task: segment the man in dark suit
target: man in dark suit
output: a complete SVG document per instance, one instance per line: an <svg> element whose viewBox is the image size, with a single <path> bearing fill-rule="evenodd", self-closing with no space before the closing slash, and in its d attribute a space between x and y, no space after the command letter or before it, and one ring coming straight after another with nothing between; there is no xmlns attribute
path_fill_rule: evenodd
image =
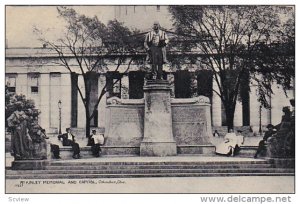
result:
<svg viewBox="0 0 300 204"><path fill-rule="evenodd" d="M268 130L266 131L264 135L263 140L260 141L258 147L256 154L255 153L254 158L257 158L258 155L266 149L265 146L267 143L268 138L269 138L275 133L274 128L275 128L272 124L268 124L267 127Z"/></svg>
<svg viewBox="0 0 300 204"><path fill-rule="evenodd" d="M75 141L75 136L70 132L70 128L66 128L66 133L63 134L58 136L58 139L62 140L63 147L64 146L72 146L73 154L73 158L75 159L79 159L80 157L80 148L78 143L76 142Z"/></svg>
<svg viewBox="0 0 300 204"><path fill-rule="evenodd" d="M59 145L54 144L50 144L50 148L52 153L53 153L53 157L56 159L61 159L60 154L60 152Z"/></svg>
<svg viewBox="0 0 300 204"><path fill-rule="evenodd" d="M156 75L157 79L161 79L162 77L162 72L163 64L167 64L166 53L166 47L169 41L168 36L167 38L166 32L160 29L159 21L155 21L153 25L153 29L149 32L147 34L144 42L144 46L149 56L150 62L152 65L152 79L154 79Z"/></svg>

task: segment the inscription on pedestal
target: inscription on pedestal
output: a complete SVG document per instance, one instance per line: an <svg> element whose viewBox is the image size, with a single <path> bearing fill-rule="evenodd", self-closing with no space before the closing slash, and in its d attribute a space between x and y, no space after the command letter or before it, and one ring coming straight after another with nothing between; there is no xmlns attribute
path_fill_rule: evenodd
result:
<svg viewBox="0 0 300 204"><path fill-rule="evenodd" d="M206 108L210 108L207 106L186 106L176 106L172 107L173 134L176 141L177 145L191 145L189 144L197 145L201 145L210 144L210 139L209 141L208 135L207 120L209 119L206 114Z"/></svg>
<svg viewBox="0 0 300 204"><path fill-rule="evenodd" d="M150 94L146 94L146 107L147 113L152 112L163 112L170 113L170 99L169 97L165 97L165 93L151 93L151 96Z"/></svg>
<svg viewBox="0 0 300 204"><path fill-rule="evenodd" d="M138 122L143 121L143 110L131 109L117 109L116 111L112 111L111 117L112 123L113 124L127 123L134 122Z"/></svg>
<svg viewBox="0 0 300 204"><path fill-rule="evenodd" d="M172 111L173 121L173 123L200 123L205 121L205 111L203 108L199 107L194 107L190 106L192 107L174 107Z"/></svg>
<svg viewBox="0 0 300 204"><path fill-rule="evenodd" d="M172 130L171 104L170 99L170 87L167 81L157 81L152 83L148 83L144 88L145 94L145 106L144 133L144 137L140 147L140 154L144 156L172 156L177 154L176 144L173 137Z"/></svg>
<svg viewBox="0 0 300 204"><path fill-rule="evenodd" d="M140 144L143 134L144 130L143 126L144 122L144 108L140 107L127 107L125 106L121 108L111 108L110 113L110 124L107 142L105 143L108 145L137 146Z"/></svg>

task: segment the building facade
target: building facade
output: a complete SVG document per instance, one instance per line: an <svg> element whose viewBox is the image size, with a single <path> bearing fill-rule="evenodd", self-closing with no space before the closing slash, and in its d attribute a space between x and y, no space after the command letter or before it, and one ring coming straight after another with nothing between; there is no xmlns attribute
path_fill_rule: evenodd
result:
<svg viewBox="0 0 300 204"><path fill-rule="evenodd" d="M61 108L62 114L62 129L68 127L85 128L85 111L83 103L77 89L77 84L84 94L84 84L82 76L79 71L71 73L64 67L57 64L58 58L50 49L44 48L6 48L6 83L9 91L18 94L24 94L26 98L34 100L36 106L41 112L39 119L40 124L49 132L53 133L58 132L59 120L59 114L58 101L62 102ZM143 89L145 72L141 71L141 65L133 63L128 71L124 72L129 64L123 63L117 73L114 70L116 66L114 63L108 65L109 71L102 73L97 73L90 77L92 86L91 95L91 107L95 104L100 94L106 83L106 94L100 102L98 108L97 113L91 122L92 126L105 128L106 116L106 100L111 97L115 96L126 99L134 99L143 98ZM218 88L212 76L207 70L199 71L184 70L172 72L166 66L164 76L164 78L169 80L172 85L172 97L179 98L188 98L200 95L205 95L211 99L212 126L226 126L226 120L224 108L218 95L211 90L217 90ZM243 100L237 102L234 120L234 126L249 126L258 127L259 125L276 124L280 123L282 114L282 107L290 105L289 100L294 97L294 90L287 90L287 97L282 88L274 83L273 88L274 95L270 98L271 109L262 108L257 98L256 84L250 83L250 90L249 97ZM118 83L114 82L119 79ZM72 65L72 58L70 62Z"/></svg>

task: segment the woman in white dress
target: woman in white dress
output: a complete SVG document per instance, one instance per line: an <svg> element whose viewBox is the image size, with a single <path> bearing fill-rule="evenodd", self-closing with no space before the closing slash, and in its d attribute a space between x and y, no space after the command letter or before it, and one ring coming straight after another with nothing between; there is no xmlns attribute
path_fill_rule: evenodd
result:
<svg viewBox="0 0 300 204"><path fill-rule="evenodd" d="M232 129L231 129L230 128L229 133L226 134L224 138L224 141L216 146L216 153L219 154L231 156L234 156L234 150L237 144L239 147L240 140L236 135Z"/></svg>

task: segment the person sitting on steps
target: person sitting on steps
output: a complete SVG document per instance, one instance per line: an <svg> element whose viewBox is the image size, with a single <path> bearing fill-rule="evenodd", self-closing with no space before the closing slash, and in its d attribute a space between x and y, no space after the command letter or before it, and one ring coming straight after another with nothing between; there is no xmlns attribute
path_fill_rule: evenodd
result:
<svg viewBox="0 0 300 204"><path fill-rule="evenodd" d="M218 131L216 129L213 134L214 137L220 137L220 135Z"/></svg>
<svg viewBox="0 0 300 204"><path fill-rule="evenodd" d="M235 150L236 147L239 146L239 140L235 133L234 133L233 129L230 129L228 133L225 135L224 140L223 142L217 145L216 146L216 154L231 156L234 156Z"/></svg>
<svg viewBox="0 0 300 204"><path fill-rule="evenodd" d="M104 144L104 135L102 134L97 134L95 128L93 131L92 129L92 134L89 139L88 146L91 146L91 149L92 153L95 157L99 157L101 153L101 148L100 146Z"/></svg>
<svg viewBox="0 0 300 204"><path fill-rule="evenodd" d="M263 140L260 141L258 147L258 148L254 156L254 158L258 158L256 157L261 153L266 150L265 145L267 144L267 140L275 133L274 128L275 128L272 124L268 124L267 127L268 130L266 131L264 135Z"/></svg>
<svg viewBox="0 0 300 204"><path fill-rule="evenodd" d="M66 128L66 133L63 134L58 136L58 139L62 140L63 147L64 146L72 146L73 154L73 158L75 159L79 159L81 157L80 154L80 149L79 145L75 140L75 136L70 132L70 128Z"/></svg>

